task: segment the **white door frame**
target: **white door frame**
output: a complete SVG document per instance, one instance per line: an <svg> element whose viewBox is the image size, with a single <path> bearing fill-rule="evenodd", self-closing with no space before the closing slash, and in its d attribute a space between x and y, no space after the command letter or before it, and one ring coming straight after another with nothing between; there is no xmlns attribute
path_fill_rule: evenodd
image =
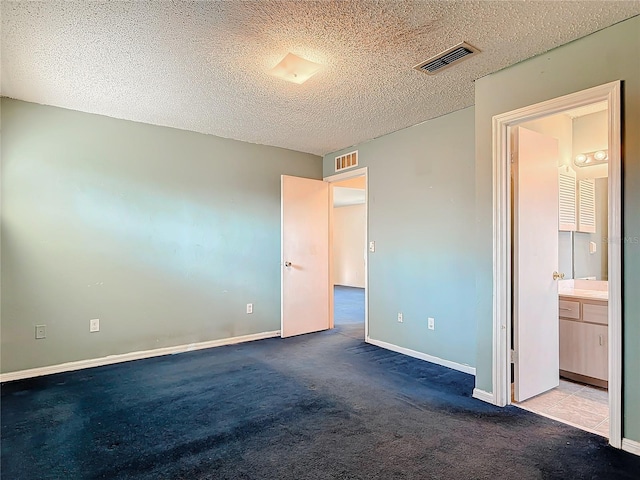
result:
<svg viewBox="0 0 640 480"><path fill-rule="evenodd" d="M586 105L604 101L608 102L609 142L609 174L608 178L609 192L608 246L609 284L608 319L609 353L609 403L610 421L609 442L613 447L621 448L622 444L622 321L621 240L622 236L621 157L621 121L620 82L616 81L498 115L493 117L493 358L492 365L493 403L500 406L511 404L510 372L511 302L512 281L511 274L511 192L510 137L512 126Z"/></svg>
<svg viewBox="0 0 640 480"><path fill-rule="evenodd" d="M365 342L369 340L369 316L368 311L369 285L368 267L369 261L368 256L368 193L369 189L368 182L368 167L362 167L345 172L328 176L323 178L324 182L334 183L352 178L364 176L365 180L365 227L366 235L364 248L367 253L365 259ZM330 188L330 199L329 218L330 226L329 230L330 236L329 247L330 269L329 267L330 289L330 317L329 328L334 328L334 316L333 273L333 190L334 189Z"/></svg>

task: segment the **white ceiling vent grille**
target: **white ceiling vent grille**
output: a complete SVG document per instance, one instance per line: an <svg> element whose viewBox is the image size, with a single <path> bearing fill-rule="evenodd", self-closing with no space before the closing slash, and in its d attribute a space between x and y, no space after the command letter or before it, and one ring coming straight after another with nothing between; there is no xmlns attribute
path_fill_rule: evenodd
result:
<svg viewBox="0 0 640 480"><path fill-rule="evenodd" d="M358 165L358 150L336 157L335 158L335 167L336 165L335 171L337 172L341 170L353 167Z"/></svg>
<svg viewBox="0 0 640 480"><path fill-rule="evenodd" d="M480 50L465 42L463 42L415 66L414 69L421 71L429 75L433 75L461 61L480 52Z"/></svg>

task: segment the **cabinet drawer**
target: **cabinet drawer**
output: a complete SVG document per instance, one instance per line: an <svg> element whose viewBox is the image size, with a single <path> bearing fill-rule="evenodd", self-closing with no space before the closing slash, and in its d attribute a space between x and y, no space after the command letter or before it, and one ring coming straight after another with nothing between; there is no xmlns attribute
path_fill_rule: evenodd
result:
<svg viewBox="0 0 640 480"><path fill-rule="evenodd" d="M582 307L583 311L583 315L582 320L586 322L595 323L606 325L608 324L608 309L607 305L602 305L583 303Z"/></svg>
<svg viewBox="0 0 640 480"><path fill-rule="evenodd" d="M559 316L565 318L580 319L580 302L576 301L564 300L559 300Z"/></svg>

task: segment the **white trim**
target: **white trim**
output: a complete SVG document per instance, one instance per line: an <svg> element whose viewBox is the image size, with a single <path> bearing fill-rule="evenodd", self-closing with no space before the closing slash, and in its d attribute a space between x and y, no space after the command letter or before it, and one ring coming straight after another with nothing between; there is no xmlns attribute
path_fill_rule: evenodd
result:
<svg viewBox="0 0 640 480"><path fill-rule="evenodd" d="M420 352L406 348L397 346L383 341L367 338L366 342L373 345L399 353L446 367L465 373L470 374L475 376L476 369L468 365L458 363Z"/></svg>
<svg viewBox="0 0 640 480"><path fill-rule="evenodd" d="M506 158L510 158L510 142L506 127L501 126L495 116L493 122L493 170L494 174L493 185L493 241L494 245L493 252L493 349L492 382L494 399L493 404L503 407L509 403L510 395L510 367L509 350L510 326L508 321L510 317L511 307L510 289L505 288L511 284L511 262L510 247L511 216L510 193L505 187L509 185L510 171L510 166L508 162L502 162L503 152Z"/></svg>
<svg viewBox="0 0 640 480"><path fill-rule="evenodd" d="M620 82L615 82L607 95L608 107L609 138L608 217L608 235L610 239L618 239L618 241L608 242L608 284L609 288L608 303L609 368L608 377L609 403L610 417L610 444L617 448L622 448L622 424L623 420L622 403L622 373L623 369L622 360L622 174L621 157L622 153L621 140L621 91Z"/></svg>
<svg viewBox="0 0 640 480"><path fill-rule="evenodd" d="M629 452L636 455L640 456L640 442L639 442L625 438L623 438L621 444L622 451L623 450Z"/></svg>
<svg viewBox="0 0 640 480"><path fill-rule="evenodd" d="M284 206L283 196L284 190L284 175L281 175L281 186L280 191L281 195L280 202L280 211L281 217L280 222L281 228L280 235L281 251L280 260L281 258L280 267L280 328L280 333L284 332L284 267L284 261L285 263L284 254Z"/></svg>
<svg viewBox="0 0 640 480"><path fill-rule="evenodd" d="M366 236L364 249L367 253L365 260L365 305L364 309L365 317L365 338L368 342L369 324L369 257L370 253L368 248L369 236L369 211L368 207L369 197L368 166L360 168L322 178L324 182L333 183L352 178L364 176L365 180L365 228ZM329 254L330 260L330 288L333 288L333 242L331 237L330 242L330 250ZM331 292L330 328L334 328L333 308L333 292ZM333 232L333 201L330 197L330 231Z"/></svg>
<svg viewBox="0 0 640 480"><path fill-rule="evenodd" d="M0 374L0 382L5 382L77 370L154 357L172 354L176 354L198 350L276 337L280 336L280 331L270 331L259 333L208 341L134 352L113 355L97 358L64 363L55 365L24 370Z"/></svg>
<svg viewBox="0 0 640 480"><path fill-rule="evenodd" d="M473 389L472 397L485 402L492 404L494 404L494 394L477 388Z"/></svg>
<svg viewBox="0 0 640 480"><path fill-rule="evenodd" d="M349 171L331 175L323 178L323 181L331 183L348 179L361 176L366 176L368 171L368 167L363 167L352 170Z"/></svg>
<svg viewBox="0 0 640 480"><path fill-rule="evenodd" d="M493 117L493 334L492 378L495 404L502 406L510 403L510 379L509 356L511 332L511 274L510 255L511 249L510 200L510 128L518 124L586 105L604 101L608 102L609 128L609 236L613 241L609 242L608 256L609 274L609 374L610 445L621 449L622 399L622 339L621 234L621 133L620 82L616 81L512 111Z"/></svg>

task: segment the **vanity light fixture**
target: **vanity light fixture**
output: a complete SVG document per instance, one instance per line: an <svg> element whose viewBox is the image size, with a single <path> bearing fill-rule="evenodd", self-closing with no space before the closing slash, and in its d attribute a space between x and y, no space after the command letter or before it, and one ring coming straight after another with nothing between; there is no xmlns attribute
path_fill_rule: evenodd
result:
<svg viewBox="0 0 640 480"><path fill-rule="evenodd" d="M298 84L302 84L318 72L322 67L322 65L302 58L289 52L275 67L271 69L268 73L279 78Z"/></svg>
<svg viewBox="0 0 640 480"><path fill-rule="evenodd" d="M596 165L603 164L608 162L608 150L599 150L597 151L589 152L578 154L574 159L574 164L579 167L584 167Z"/></svg>
<svg viewBox="0 0 640 480"><path fill-rule="evenodd" d="M606 152L601 150L600 151L596 151L594 154L594 159L597 161L604 161L608 159L608 156Z"/></svg>

